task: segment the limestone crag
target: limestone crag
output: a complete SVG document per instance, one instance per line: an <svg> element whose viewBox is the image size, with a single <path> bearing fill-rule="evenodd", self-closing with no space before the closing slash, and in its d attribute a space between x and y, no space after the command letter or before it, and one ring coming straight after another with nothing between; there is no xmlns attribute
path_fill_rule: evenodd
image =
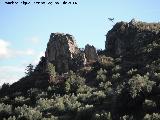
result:
<svg viewBox="0 0 160 120"><path fill-rule="evenodd" d="M84 53L85 51L85 55L87 62L93 62L98 60L98 55L95 47L88 44L85 46L85 48Z"/></svg>
<svg viewBox="0 0 160 120"><path fill-rule="evenodd" d="M74 70L72 71L79 69L87 64L87 62L92 62L92 63L98 60L98 56L96 50L96 49L94 46L88 45L85 46L85 50L84 51L78 48L78 47L73 36L69 34L59 33L51 33L49 41L47 45L47 47L46 51L45 56L47 60L47 62L54 64L55 68L58 73L64 73L69 71L70 70Z"/></svg>
<svg viewBox="0 0 160 120"><path fill-rule="evenodd" d="M55 61L57 59L58 59L59 56L67 57L68 58L72 58L73 54L76 54L78 52L78 48L75 41L73 36L68 34L60 33L51 33L49 41L47 45L46 56L50 62Z"/></svg>
<svg viewBox="0 0 160 120"><path fill-rule="evenodd" d="M141 54L145 52L147 47L147 45L152 44L153 40L155 41L153 42L158 42L160 37L160 23L148 23L137 21L134 20L134 19L129 22L130 23L124 22L120 22L115 24L113 28L107 33L106 38L106 42L105 47L107 52L112 56L116 56L116 57L120 56L124 56L128 54Z"/></svg>
<svg viewBox="0 0 160 120"><path fill-rule="evenodd" d="M73 58L74 54L77 54L78 50L78 48L75 41L73 36L69 34L59 33L51 33L49 41L47 45L46 53L46 57L48 61L49 62L53 63L55 65L56 69L56 71L60 73L65 72L67 72L69 69L69 61Z"/></svg>

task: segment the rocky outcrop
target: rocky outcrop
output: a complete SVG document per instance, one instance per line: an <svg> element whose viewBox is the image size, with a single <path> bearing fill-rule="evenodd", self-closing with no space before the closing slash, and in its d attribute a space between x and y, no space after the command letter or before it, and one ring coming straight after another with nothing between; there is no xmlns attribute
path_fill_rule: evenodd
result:
<svg viewBox="0 0 160 120"><path fill-rule="evenodd" d="M115 24L113 28L108 32L106 36L106 40L105 47L108 54L115 57L124 56L129 54L134 55L142 54L148 51L149 49L149 44L152 45L154 41L155 44L159 44L158 42L160 39L160 23L148 23L137 21L134 20L134 19L129 22L130 23L124 22L120 22Z"/></svg>
<svg viewBox="0 0 160 120"><path fill-rule="evenodd" d="M49 41L47 45L46 56L50 62L57 60L58 58L63 56L64 57L69 58L73 58L73 54L76 54L78 52L78 48L75 41L73 36L69 34L59 33L51 33Z"/></svg>
<svg viewBox="0 0 160 120"><path fill-rule="evenodd" d="M85 46L85 48L84 53L85 51L85 55L87 62L93 62L98 60L98 55L95 47L88 44Z"/></svg>
<svg viewBox="0 0 160 120"><path fill-rule="evenodd" d="M88 45L85 46L85 50L84 51L78 48L78 47L76 44L75 40L73 36L69 34L59 33L51 33L49 41L47 45L47 50L46 48L45 56L47 60L47 62L54 64L56 71L56 72L60 73L64 73L70 71L68 70L72 70L74 71L78 69L79 69L87 64L87 63L92 62L92 63L98 60L98 56L96 50L94 46Z"/></svg>
<svg viewBox="0 0 160 120"><path fill-rule="evenodd" d="M46 53L46 57L48 61L49 62L53 63L55 65L56 69L56 71L60 73L65 72L67 72L69 69L69 62L73 57L74 55L78 53L78 48L75 41L73 36L69 34L59 33L51 33L49 41L47 45Z"/></svg>

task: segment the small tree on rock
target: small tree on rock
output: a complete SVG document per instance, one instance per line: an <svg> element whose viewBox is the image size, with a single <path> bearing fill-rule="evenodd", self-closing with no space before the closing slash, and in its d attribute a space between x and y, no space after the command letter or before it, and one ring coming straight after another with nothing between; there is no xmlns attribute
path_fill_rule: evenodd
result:
<svg viewBox="0 0 160 120"><path fill-rule="evenodd" d="M25 71L26 70L25 74L27 75L25 76L30 76L34 71L34 66L31 64L30 64L26 67Z"/></svg>
<svg viewBox="0 0 160 120"><path fill-rule="evenodd" d="M50 77L50 82L54 82L55 80L56 75L55 66L51 63L47 63L48 72Z"/></svg>

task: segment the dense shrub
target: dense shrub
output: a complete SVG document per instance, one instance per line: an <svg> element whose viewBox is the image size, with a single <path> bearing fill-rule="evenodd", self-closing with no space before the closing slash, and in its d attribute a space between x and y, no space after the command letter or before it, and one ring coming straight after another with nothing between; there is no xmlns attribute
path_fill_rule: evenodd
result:
<svg viewBox="0 0 160 120"><path fill-rule="evenodd" d="M146 114L144 118L144 120L159 120L160 118L160 114L158 113L155 113L151 114Z"/></svg>
<svg viewBox="0 0 160 120"><path fill-rule="evenodd" d="M111 114L112 113L103 111L99 113L95 113L92 119L93 120L112 120Z"/></svg>
<svg viewBox="0 0 160 120"><path fill-rule="evenodd" d="M3 120L16 120L18 119L14 116L10 116L8 119L4 118Z"/></svg>
<svg viewBox="0 0 160 120"><path fill-rule="evenodd" d="M77 97L73 95L64 95L63 97L57 96L56 95L55 99L39 99L37 102L37 109L41 111L52 109L55 111L59 112L57 113L61 112L63 113L64 112L73 112L77 110L81 105L82 104L77 101Z"/></svg>
<svg viewBox="0 0 160 120"><path fill-rule="evenodd" d="M15 112L19 119L20 118L31 120L38 120L42 118L42 113L35 108L30 107L26 105L21 106L23 107L19 107L15 108Z"/></svg>
<svg viewBox="0 0 160 120"><path fill-rule="evenodd" d="M12 105L7 105L3 103L0 103L0 118L8 118L12 113Z"/></svg>
<svg viewBox="0 0 160 120"><path fill-rule="evenodd" d="M138 74L134 76L128 81L128 83L129 87L131 96L134 98L140 94L142 92L151 92L152 88L155 83L155 82L149 80L148 76L144 75L145 76L142 76Z"/></svg>
<svg viewBox="0 0 160 120"><path fill-rule="evenodd" d="M86 85L83 85L81 86L77 89L77 94L80 93L84 94L88 92L93 90L94 89Z"/></svg>
<svg viewBox="0 0 160 120"><path fill-rule="evenodd" d="M90 120L91 119L93 114L94 108L94 107L95 106L91 105L86 104L85 106L79 108L77 113L75 117L75 120L85 120L83 119Z"/></svg>
<svg viewBox="0 0 160 120"><path fill-rule="evenodd" d="M48 109L54 106L55 102L54 99L40 98L40 99L36 101L37 107L37 109L41 111L44 110Z"/></svg>
<svg viewBox="0 0 160 120"><path fill-rule="evenodd" d="M97 75L96 80L97 78L98 83L106 81L107 77L106 76L107 71L102 69L102 67L98 72L97 70Z"/></svg>
<svg viewBox="0 0 160 120"><path fill-rule="evenodd" d="M108 81L106 82L102 82L99 84L100 90L101 88L104 92L105 90L105 94L111 94L113 92L112 87L112 83Z"/></svg>
<svg viewBox="0 0 160 120"><path fill-rule="evenodd" d="M49 82L50 81L51 82L55 82L56 73L55 68L55 67L52 63L48 63L47 66L48 70L47 68L50 78Z"/></svg>
<svg viewBox="0 0 160 120"><path fill-rule="evenodd" d="M65 82L65 92L68 93L76 93L79 88L85 84L85 79L77 75L71 71L69 75L69 76Z"/></svg>
<svg viewBox="0 0 160 120"><path fill-rule="evenodd" d="M17 96L19 97L15 97L14 102L14 106L23 106L21 105L25 104L29 105L30 103L30 98L26 98L22 96Z"/></svg>
<svg viewBox="0 0 160 120"><path fill-rule="evenodd" d="M88 93L78 93L77 96L78 101L82 102L83 103L88 103L88 99L90 98L92 94L91 91L86 92Z"/></svg>

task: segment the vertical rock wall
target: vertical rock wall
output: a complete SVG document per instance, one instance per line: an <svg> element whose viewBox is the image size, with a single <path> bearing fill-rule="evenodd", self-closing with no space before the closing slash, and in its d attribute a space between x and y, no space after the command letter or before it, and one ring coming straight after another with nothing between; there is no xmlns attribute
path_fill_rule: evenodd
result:
<svg viewBox="0 0 160 120"><path fill-rule="evenodd" d="M47 45L47 49L46 50L45 56L47 60L47 62L54 64L55 68L58 73L63 73L67 72L72 69L73 70L74 70L78 69L82 67L88 62L93 62L97 61L98 57L95 47L87 44L84 51L81 51L78 47L73 36L69 34L59 33L51 33L49 41Z"/></svg>
<svg viewBox="0 0 160 120"><path fill-rule="evenodd" d="M49 62L53 63L55 65L56 69L56 71L60 73L67 72L69 69L69 62L78 51L78 48L75 41L73 36L68 34L60 33L53 33L50 35L50 39L47 45L46 53L46 57L48 61Z"/></svg>

